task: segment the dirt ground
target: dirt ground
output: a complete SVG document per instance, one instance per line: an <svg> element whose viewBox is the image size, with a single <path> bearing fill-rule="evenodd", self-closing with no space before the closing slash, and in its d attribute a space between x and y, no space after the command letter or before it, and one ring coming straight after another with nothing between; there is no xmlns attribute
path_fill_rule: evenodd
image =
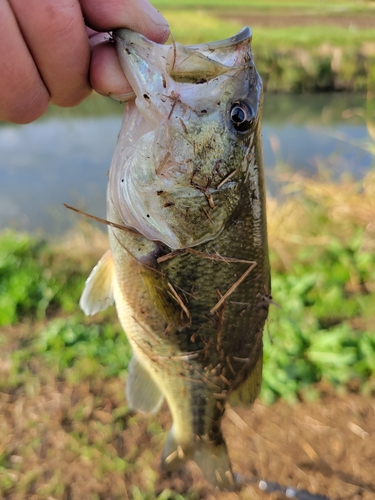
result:
<svg viewBox="0 0 375 500"><path fill-rule="evenodd" d="M73 385L52 379L50 373L34 362L32 369L39 376L13 391L0 391L0 457L6 468L9 485L0 496L7 500L88 500L92 499L111 500L145 498L134 494L134 487L148 494L147 499L155 498L166 488L176 491L190 499L219 500L273 500L286 498L282 493L262 493L258 485L260 479L326 496L331 500L375 500L375 399L352 392L341 397L327 389L322 399L313 403L302 402L292 406L280 401L271 406L266 406L258 401L250 410L228 408L223 426L229 449L234 471L246 477L250 483L237 492L223 493L215 491L203 481L198 470L192 463L181 472L170 476L160 475L159 467L160 455L172 420L165 405L159 414L154 416L136 416L126 410L122 379L102 380L98 377ZM5 487L4 469L0 466L0 486Z"/></svg>
<svg viewBox="0 0 375 500"><path fill-rule="evenodd" d="M375 499L375 399L354 394L339 397L328 391L321 401L312 403L299 403L291 407L282 401L268 407L258 401L251 410L229 409L224 423L224 427L234 471L254 481L254 484L244 487L240 493L224 493L212 492L207 487L201 486L201 499L245 499L258 500L286 498L282 493L263 493L258 487L259 479L309 491L315 494L326 495L331 499L366 500Z"/></svg>

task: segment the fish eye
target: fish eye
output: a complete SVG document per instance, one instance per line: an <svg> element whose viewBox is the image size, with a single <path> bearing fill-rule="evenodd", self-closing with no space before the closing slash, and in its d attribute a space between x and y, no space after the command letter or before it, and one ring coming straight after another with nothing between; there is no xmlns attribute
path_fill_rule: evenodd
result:
<svg viewBox="0 0 375 500"><path fill-rule="evenodd" d="M237 102L232 105L230 112L230 117L233 127L239 132L245 132L249 130L252 124L254 117L254 112L248 104L244 102Z"/></svg>

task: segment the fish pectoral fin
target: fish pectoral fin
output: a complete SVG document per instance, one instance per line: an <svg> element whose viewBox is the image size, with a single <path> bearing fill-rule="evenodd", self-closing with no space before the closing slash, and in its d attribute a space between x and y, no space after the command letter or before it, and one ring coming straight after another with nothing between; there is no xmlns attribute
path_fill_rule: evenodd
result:
<svg viewBox="0 0 375 500"><path fill-rule="evenodd" d="M129 365L128 370L128 376L126 384L126 395L129 405L132 410L152 413L156 413L162 405L164 397L161 391L147 370L143 366L134 353Z"/></svg>
<svg viewBox="0 0 375 500"><path fill-rule="evenodd" d="M114 264L111 250L108 250L99 261L97 265L94 267L86 281L84 289L80 299L79 304L82 310L87 316L96 314L98 312L104 310L108 307L113 304L114 300L113 290L114 272Z"/></svg>
<svg viewBox="0 0 375 500"><path fill-rule="evenodd" d="M173 426L170 432L169 432L162 456L161 466L163 470L170 471L175 470L188 460L191 459L199 466L206 480L223 491L225 489L229 490L234 488L234 479L228 454L226 445L223 439L219 442L213 442L202 438L196 437L189 443L180 444L174 435Z"/></svg>
<svg viewBox="0 0 375 500"><path fill-rule="evenodd" d="M262 352L254 368L250 373L238 387L234 391L229 394L228 399L228 403L232 406L248 407L253 403L259 394L261 386L262 379L262 375L263 357Z"/></svg>

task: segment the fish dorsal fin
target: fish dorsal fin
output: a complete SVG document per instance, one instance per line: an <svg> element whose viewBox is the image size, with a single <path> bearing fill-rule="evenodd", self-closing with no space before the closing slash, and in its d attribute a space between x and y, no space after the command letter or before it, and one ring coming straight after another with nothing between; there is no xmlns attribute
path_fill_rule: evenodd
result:
<svg viewBox="0 0 375 500"><path fill-rule="evenodd" d="M252 404L259 394L261 386L262 376L262 372L263 358L261 354L254 368L247 378L228 396L228 401L231 406L235 406L246 407Z"/></svg>
<svg viewBox="0 0 375 500"><path fill-rule="evenodd" d="M100 311L104 310L108 307L113 304L114 300L113 292L114 266L112 253L109 249L99 261L97 265L93 269L86 281L85 285L79 304L83 312L87 315L93 315Z"/></svg>
<svg viewBox="0 0 375 500"><path fill-rule="evenodd" d="M129 364L128 371L128 376L126 384L126 395L130 408L133 410L151 413L156 413L159 409L163 401L163 395L159 388L154 381L151 376L134 354Z"/></svg>

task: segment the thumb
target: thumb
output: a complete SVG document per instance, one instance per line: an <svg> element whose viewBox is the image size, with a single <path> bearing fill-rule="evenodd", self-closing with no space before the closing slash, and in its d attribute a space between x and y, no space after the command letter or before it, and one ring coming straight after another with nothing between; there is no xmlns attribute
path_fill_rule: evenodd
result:
<svg viewBox="0 0 375 500"><path fill-rule="evenodd" d="M81 7L85 20L86 25L95 30L103 32L112 30L118 28L128 28L144 35L148 38L158 43L164 43L167 39L169 35L169 25L163 16L146 0L80 0Z"/></svg>

